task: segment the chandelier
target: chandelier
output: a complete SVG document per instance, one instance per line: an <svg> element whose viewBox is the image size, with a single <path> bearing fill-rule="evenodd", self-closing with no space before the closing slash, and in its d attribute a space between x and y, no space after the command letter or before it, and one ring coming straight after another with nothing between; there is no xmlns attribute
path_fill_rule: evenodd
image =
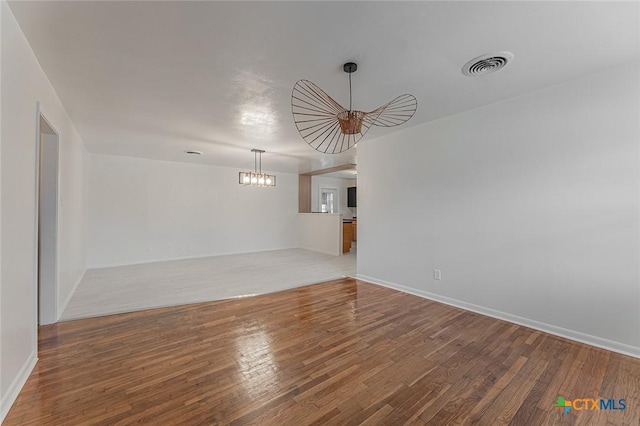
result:
<svg viewBox="0 0 640 426"><path fill-rule="evenodd" d="M261 164L262 153L266 151L257 149L253 149L250 151L254 153L254 172L239 172L239 184L247 186L272 187L276 186L276 176L264 173L262 173Z"/></svg>
<svg viewBox="0 0 640 426"><path fill-rule="evenodd" d="M413 95L405 94L400 96L372 111L366 112L352 109L352 99L351 76L357 69L357 64L349 62L343 65L343 71L349 74L349 110L344 108L315 84L307 80L299 80L294 86L292 94L292 111L295 123L298 130L305 142L318 151L329 154L336 154L352 148L366 133L372 125L383 127L392 127L402 124L410 119L414 114L417 108L417 100Z"/></svg>

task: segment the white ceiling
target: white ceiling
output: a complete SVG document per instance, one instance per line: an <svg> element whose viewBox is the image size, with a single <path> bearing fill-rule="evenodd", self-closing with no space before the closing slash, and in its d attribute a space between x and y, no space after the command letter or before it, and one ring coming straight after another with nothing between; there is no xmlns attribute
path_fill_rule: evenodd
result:
<svg viewBox="0 0 640 426"><path fill-rule="evenodd" d="M339 171L328 173L326 173L319 176L323 177L326 177L344 179L354 180L357 179L357 171L355 170L341 170L343 171Z"/></svg>
<svg viewBox="0 0 640 426"><path fill-rule="evenodd" d="M408 123L392 129L372 128L361 143L381 135L596 72L640 57L639 8L638 2L266 2L97 2L17 1L9 4L43 67L77 127L90 151L180 161L189 161L245 168L253 167L251 148L264 149L263 166L268 171L302 172L355 162L355 149L339 155L323 155L310 148L295 130L289 101L294 83L302 78L312 81L343 104L348 104L348 79L340 66L351 59L360 65L353 77L355 109L371 110L405 92L418 98L418 112ZM482 77L466 77L459 71L465 62L486 52L508 50L515 55L515 61L501 72ZM202 150L203 157L184 156L184 149Z"/></svg>

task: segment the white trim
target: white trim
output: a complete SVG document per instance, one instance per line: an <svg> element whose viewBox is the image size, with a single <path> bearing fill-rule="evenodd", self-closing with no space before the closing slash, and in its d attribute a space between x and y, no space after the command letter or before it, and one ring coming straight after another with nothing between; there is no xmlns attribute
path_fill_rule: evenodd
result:
<svg viewBox="0 0 640 426"><path fill-rule="evenodd" d="M484 315L513 323L575 341L640 359L640 347L633 346L549 324L477 305L444 296L438 295L432 293L359 274L355 278L365 281L438 302Z"/></svg>
<svg viewBox="0 0 640 426"><path fill-rule="evenodd" d="M34 246L36 249L34 255L34 267L35 275L34 279L35 309L35 317L36 331L33 338L34 345L37 349L37 328L40 324L40 314L39 304L40 300L39 275L39 241L40 231L39 227L40 223L40 183L41 153L41 136L42 130L39 121L44 120L56 136L57 151L56 166L56 181L55 186L56 190L55 209L55 231L54 276L53 278L54 282L53 290L54 294L53 307L53 318L59 318L60 314L58 310L59 300L59 247L60 243L59 238L59 223L60 219L59 214L61 200L60 197L60 178L61 174L60 165L60 134L47 118L39 101L36 101L36 125L35 192L35 218L34 229L35 233Z"/></svg>
<svg viewBox="0 0 640 426"><path fill-rule="evenodd" d="M33 351L12 382L0 401L0 423L2 423L7 415L34 368L38 360L37 355L37 351Z"/></svg>
<svg viewBox="0 0 640 426"><path fill-rule="evenodd" d="M40 169L40 141L41 131L40 127L41 105L38 100L36 103L36 117L35 152L35 182L34 195L35 199L34 204L34 240L33 269L34 273L33 284L33 318L32 341L32 346L37 352L38 344L39 308L39 282L38 278L39 274L39 191Z"/></svg>
<svg viewBox="0 0 640 426"><path fill-rule="evenodd" d="M79 285L83 279L86 273L87 269L84 269L82 273L76 282L62 306L58 309L56 322L60 322L62 316L77 289Z"/></svg>

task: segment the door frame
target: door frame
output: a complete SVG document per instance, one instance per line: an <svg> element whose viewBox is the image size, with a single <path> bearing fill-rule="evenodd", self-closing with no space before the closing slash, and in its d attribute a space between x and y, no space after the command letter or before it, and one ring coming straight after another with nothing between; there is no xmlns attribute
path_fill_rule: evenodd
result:
<svg viewBox="0 0 640 426"><path fill-rule="evenodd" d="M51 324L57 322L59 317L58 306L59 249L59 208L60 200L59 193L60 171L60 134L48 119L39 102L36 103L36 111L35 169L35 201L34 228L35 232L34 239L35 252L34 257L34 306L35 324L40 325ZM42 137L42 133L55 136L57 145L55 195L55 203L54 207L55 219L53 226L54 238L54 253L52 285L48 292L51 296L46 299L41 298L40 281L40 252L40 194L41 144L45 142ZM40 315L43 310L39 307L45 302L47 314L45 319ZM49 129L42 129L41 120L47 125ZM35 347L37 347L37 332L34 336L35 340Z"/></svg>

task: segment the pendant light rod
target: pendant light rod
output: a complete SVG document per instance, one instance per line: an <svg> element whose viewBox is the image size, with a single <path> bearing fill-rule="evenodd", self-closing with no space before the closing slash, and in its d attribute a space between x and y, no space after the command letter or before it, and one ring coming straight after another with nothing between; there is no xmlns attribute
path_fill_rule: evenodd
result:
<svg viewBox="0 0 640 426"><path fill-rule="evenodd" d="M251 149L251 152L254 152L254 171L257 173L262 173L261 166L261 159L262 153L266 152L263 150L255 149ZM259 171L258 168L258 153L259 155Z"/></svg>
<svg viewBox="0 0 640 426"><path fill-rule="evenodd" d="M355 72L357 69L357 64L353 62L348 62L343 65L343 71L349 74L349 106L349 111L352 111L352 87L351 74Z"/></svg>
<svg viewBox="0 0 640 426"><path fill-rule="evenodd" d="M349 91L350 95L349 100L350 101L349 106L349 111L352 111L352 89L351 72L349 75Z"/></svg>

